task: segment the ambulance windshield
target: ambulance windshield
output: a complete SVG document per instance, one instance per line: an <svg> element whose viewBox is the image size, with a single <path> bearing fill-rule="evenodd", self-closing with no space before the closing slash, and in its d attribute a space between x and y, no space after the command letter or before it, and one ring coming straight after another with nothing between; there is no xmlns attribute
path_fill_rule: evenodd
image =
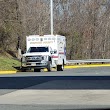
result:
<svg viewBox="0 0 110 110"><path fill-rule="evenodd" d="M30 47L27 53L40 52L49 52L49 51L48 47Z"/></svg>

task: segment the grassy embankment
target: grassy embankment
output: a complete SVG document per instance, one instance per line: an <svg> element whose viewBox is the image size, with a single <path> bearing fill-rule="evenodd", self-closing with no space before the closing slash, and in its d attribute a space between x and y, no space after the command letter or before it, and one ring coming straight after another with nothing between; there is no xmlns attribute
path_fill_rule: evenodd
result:
<svg viewBox="0 0 110 110"><path fill-rule="evenodd" d="M7 71L12 70L10 71L16 70L14 67L20 66L20 62L16 60L15 60L11 57L4 56L0 56L0 71Z"/></svg>

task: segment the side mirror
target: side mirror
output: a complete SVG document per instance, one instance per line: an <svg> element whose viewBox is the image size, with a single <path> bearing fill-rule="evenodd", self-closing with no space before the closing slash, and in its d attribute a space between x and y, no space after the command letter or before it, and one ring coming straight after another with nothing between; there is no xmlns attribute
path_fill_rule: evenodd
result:
<svg viewBox="0 0 110 110"><path fill-rule="evenodd" d="M57 52L57 50L53 50L55 51L50 51L51 54L56 54Z"/></svg>
<svg viewBox="0 0 110 110"><path fill-rule="evenodd" d="M53 51L50 51L51 54L53 54Z"/></svg>
<svg viewBox="0 0 110 110"><path fill-rule="evenodd" d="M57 50L54 50L54 54L58 53L57 52Z"/></svg>

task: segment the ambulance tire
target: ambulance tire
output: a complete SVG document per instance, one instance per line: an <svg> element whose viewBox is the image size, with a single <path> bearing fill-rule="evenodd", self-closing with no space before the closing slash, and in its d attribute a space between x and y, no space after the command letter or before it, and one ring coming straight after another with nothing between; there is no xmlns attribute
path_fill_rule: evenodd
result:
<svg viewBox="0 0 110 110"><path fill-rule="evenodd" d="M63 71L64 69L64 65L57 65L57 71Z"/></svg>
<svg viewBox="0 0 110 110"><path fill-rule="evenodd" d="M21 69L21 72L26 72L26 69Z"/></svg>
<svg viewBox="0 0 110 110"><path fill-rule="evenodd" d="M51 61L49 61L47 68L48 72L52 71L51 70Z"/></svg>
<svg viewBox="0 0 110 110"><path fill-rule="evenodd" d="M23 68L21 65L20 70L22 72L26 72L26 68Z"/></svg>
<svg viewBox="0 0 110 110"><path fill-rule="evenodd" d="M41 72L41 69L34 69L34 72Z"/></svg>

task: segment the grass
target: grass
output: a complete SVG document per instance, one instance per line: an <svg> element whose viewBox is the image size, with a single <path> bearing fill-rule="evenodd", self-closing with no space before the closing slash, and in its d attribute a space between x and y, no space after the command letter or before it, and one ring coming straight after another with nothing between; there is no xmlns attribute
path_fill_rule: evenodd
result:
<svg viewBox="0 0 110 110"><path fill-rule="evenodd" d="M2 71L8 70L6 71L12 70L10 71L17 70L12 66L18 67L16 66L20 66L20 62L17 60L12 59L14 58L9 58L5 56L0 56L0 71L4 70Z"/></svg>

